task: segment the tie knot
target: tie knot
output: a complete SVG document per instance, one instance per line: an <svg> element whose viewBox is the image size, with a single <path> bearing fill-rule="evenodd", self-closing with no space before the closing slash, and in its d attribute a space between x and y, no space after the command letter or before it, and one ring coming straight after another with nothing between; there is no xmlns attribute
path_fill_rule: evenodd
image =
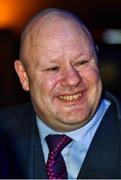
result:
<svg viewBox="0 0 121 180"><path fill-rule="evenodd" d="M46 141L48 145L50 152L52 152L56 153L56 154L61 152L64 147L69 144L72 140L71 138L65 135L49 135L46 137Z"/></svg>

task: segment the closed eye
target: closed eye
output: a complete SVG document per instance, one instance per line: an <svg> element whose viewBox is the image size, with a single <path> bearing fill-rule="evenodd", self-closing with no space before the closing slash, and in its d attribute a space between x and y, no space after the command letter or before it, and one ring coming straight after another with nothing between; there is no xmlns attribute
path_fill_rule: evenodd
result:
<svg viewBox="0 0 121 180"><path fill-rule="evenodd" d="M49 68L45 69L48 71L55 71L59 70L59 67L55 67L57 66Z"/></svg>
<svg viewBox="0 0 121 180"><path fill-rule="evenodd" d="M88 64L89 61L87 60L82 60L77 62L76 61L75 66L85 65Z"/></svg>

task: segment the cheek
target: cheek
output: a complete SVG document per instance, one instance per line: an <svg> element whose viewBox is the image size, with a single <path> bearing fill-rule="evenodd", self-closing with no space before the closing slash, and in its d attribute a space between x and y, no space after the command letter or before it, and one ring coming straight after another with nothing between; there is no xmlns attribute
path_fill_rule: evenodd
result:
<svg viewBox="0 0 121 180"><path fill-rule="evenodd" d="M50 77L52 76L49 77L45 75L43 75L43 78L37 78L36 82L37 86L37 90L38 89L42 92L40 93L47 94L49 96L50 96L52 92L53 92L56 87L58 83L58 78L56 77Z"/></svg>
<svg viewBox="0 0 121 180"><path fill-rule="evenodd" d="M93 69L92 69L89 71L88 72L86 75L88 83L89 90L88 93L89 91L88 97L90 104L94 105L94 107L95 107L99 100L101 95L102 89L102 84L99 71L95 68Z"/></svg>
<svg viewBox="0 0 121 180"><path fill-rule="evenodd" d="M100 81L100 76L99 72L97 68L90 68L88 69L83 72L83 76L84 78L88 84L88 86L92 86L98 84L99 79Z"/></svg>

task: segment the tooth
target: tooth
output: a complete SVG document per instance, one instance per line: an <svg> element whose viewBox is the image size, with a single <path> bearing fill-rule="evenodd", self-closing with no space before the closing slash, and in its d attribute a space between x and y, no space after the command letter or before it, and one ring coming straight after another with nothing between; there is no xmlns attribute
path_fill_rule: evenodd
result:
<svg viewBox="0 0 121 180"><path fill-rule="evenodd" d="M66 96L66 99L69 100L70 100L70 96Z"/></svg>
<svg viewBox="0 0 121 180"><path fill-rule="evenodd" d="M70 101L68 100L72 101L71 100L79 98L81 95L82 94L75 94L77 95L67 96L60 96L61 99L64 99Z"/></svg>
<svg viewBox="0 0 121 180"><path fill-rule="evenodd" d="M64 96L63 99L66 99L66 96Z"/></svg>
<svg viewBox="0 0 121 180"><path fill-rule="evenodd" d="M73 96L69 96L69 100L72 100L73 98Z"/></svg>
<svg viewBox="0 0 121 180"><path fill-rule="evenodd" d="M74 95L73 98L75 99L79 97L78 95Z"/></svg>
<svg viewBox="0 0 121 180"><path fill-rule="evenodd" d="M70 100L73 100L73 96L70 96Z"/></svg>

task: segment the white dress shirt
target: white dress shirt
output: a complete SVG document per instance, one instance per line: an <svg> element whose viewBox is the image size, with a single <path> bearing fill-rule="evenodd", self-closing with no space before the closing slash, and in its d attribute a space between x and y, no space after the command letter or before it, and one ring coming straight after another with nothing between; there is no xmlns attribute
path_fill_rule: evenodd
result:
<svg viewBox="0 0 121 180"><path fill-rule="evenodd" d="M71 179L76 179L83 163L87 152L92 140L95 133L104 115L110 104L110 103L108 100L104 99L102 99L100 105L97 110L97 111L93 117L89 122L79 129L69 132L64 133L65 134L73 139L73 141L63 149L62 154L66 164L68 174L68 178ZM37 117L37 124L39 131L40 138L44 154L45 162L46 163L48 158L48 154L49 152L47 144L45 140L45 137L50 134L63 134L61 133L59 133L53 130L45 124Z"/></svg>

